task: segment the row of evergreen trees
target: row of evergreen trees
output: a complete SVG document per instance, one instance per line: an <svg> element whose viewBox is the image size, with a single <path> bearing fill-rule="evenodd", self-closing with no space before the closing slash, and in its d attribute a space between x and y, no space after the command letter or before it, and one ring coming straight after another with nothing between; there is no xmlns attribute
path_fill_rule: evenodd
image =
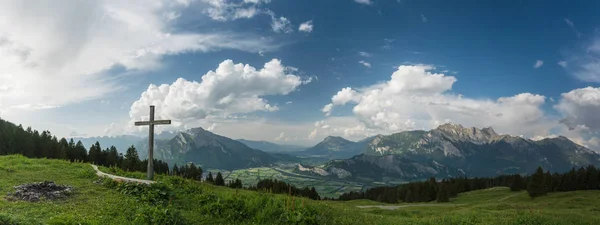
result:
<svg viewBox="0 0 600 225"><path fill-rule="evenodd" d="M0 155L19 154L32 158L40 158L63 159L75 162L87 162L108 167L118 167L127 171L136 171L147 172L148 159L140 160L137 151L134 146L128 148L125 155L119 153L116 147L112 146L103 150L99 142L94 143L88 150L79 140L76 144L72 138L68 142L65 137L59 140L48 131L39 132L29 127L25 129L20 125L16 125L7 121L0 119ZM195 175L199 181L202 175L202 169L191 164L181 168L177 174L172 174L187 177ZM153 162L154 172L161 174L171 174L167 163L163 161L154 159ZM190 171L193 171L193 175L190 175Z"/></svg>
<svg viewBox="0 0 600 225"><path fill-rule="evenodd" d="M102 149L99 142L95 142L90 148L86 158L78 161L88 162L108 167L117 167L127 171L134 171L147 172L148 159L140 160L137 150L134 146L130 146L127 150L125 155L119 153L116 147L112 146L103 150ZM154 172L158 174L170 174L169 166L167 162L161 160L153 159L153 164ZM173 174L177 176L181 174Z"/></svg>
<svg viewBox="0 0 600 225"><path fill-rule="evenodd" d="M551 173L548 171L544 172L543 167L538 167L535 173L528 177L523 178L518 175L515 175L515 182L510 186L512 191L517 191L526 189L532 198L539 197L551 192L561 192L581 190L600 190L600 170L592 165L591 165L577 169L573 168L568 172L560 174L558 173Z"/></svg>
<svg viewBox="0 0 600 225"><path fill-rule="evenodd" d="M211 172L209 172L208 176L207 174L206 182L212 183L213 184L217 186L226 186L235 189L242 189L243 187L242 181L236 178L235 180L231 180L226 182L220 172L217 172L216 178L213 178L213 176Z"/></svg>
<svg viewBox="0 0 600 225"><path fill-rule="evenodd" d="M388 203L409 202L429 202L435 200L439 202L448 202L450 198L455 197L460 193L494 187L510 187L511 191L517 191L526 190L532 198L544 195L550 192L559 192L581 190L600 190L600 170L591 164L590 166L582 167L577 170L573 168L568 172L562 174L546 172L540 166L532 176L510 175L503 175L492 178L469 178L463 177L439 180L432 178L426 181L416 182L389 187L376 187L368 189L363 192L351 192L343 194L336 199L344 201L358 199L369 199L375 201Z"/></svg>
<svg viewBox="0 0 600 225"><path fill-rule="evenodd" d="M337 198L342 201L358 199L369 199L375 201L388 203L409 202L428 202L436 200L439 202L448 202L450 197L455 197L460 193L475 190L483 189L498 186L508 186L512 181L510 176L500 176L493 178L468 178L464 177L445 179L438 181L433 177L426 181L413 182L396 186L387 186L370 188L363 192L351 192L343 194Z"/></svg>
<svg viewBox="0 0 600 225"><path fill-rule="evenodd" d="M189 163L181 166L177 166L175 163L170 173L170 175L180 176L184 178L202 181L203 171L203 169L199 166L197 166L193 163Z"/></svg>
<svg viewBox="0 0 600 225"><path fill-rule="evenodd" d="M29 126L26 130L20 125L17 126L7 121L0 119L0 155L17 154L21 154L27 157L36 158L44 158L67 159L74 161L86 161L88 156L87 150L81 142L74 143L72 139L68 141L64 138L59 140L48 131L42 131L41 133L36 130L32 130Z"/></svg>
<svg viewBox="0 0 600 225"><path fill-rule="evenodd" d="M256 186L252 186L247 189L251 190L268 191L272 193L283 193L295 196L301 196L309 198L315 200L319 200L321 199L319 195L316 191L314 187L310 188L306 187L302 188L298 188L293 185L289 184L285 182L274 179L264 179L257 182Z"/></svg>

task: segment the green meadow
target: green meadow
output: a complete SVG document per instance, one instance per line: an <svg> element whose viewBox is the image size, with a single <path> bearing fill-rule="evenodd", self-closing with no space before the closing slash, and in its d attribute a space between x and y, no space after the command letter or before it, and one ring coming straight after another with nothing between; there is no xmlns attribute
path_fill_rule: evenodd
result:
<svg viewBox="0 0 600 225"><path fill-rule="evenodd" d="M494 188L463 193L448 203L396 204L385 204L363 200L342 202L338 201L317 201L285 195L226 188L175 177L159 175L155 178L159 184L150 186L121 183L98 178L89 164L68 162L63 160L31 159L18 155L0 156L0 193L12 192L15 185L48 180L61 184L75 186L75 192L66 199L56 200L45 200L33 203L0 198L0 224L270 224L471 224L600 224L600 191L582 191L553 193L534 199L529 198L526 192L511 192L506 188ZM278 174L266 169L260 175L271 176ZM243 171L235 171L228 176L242 177ZM359 206L383 206L389 208L359 208ZM143 177L143 173L127 173L133 177ZM101 169L110 172L108 167Z"/></svg>

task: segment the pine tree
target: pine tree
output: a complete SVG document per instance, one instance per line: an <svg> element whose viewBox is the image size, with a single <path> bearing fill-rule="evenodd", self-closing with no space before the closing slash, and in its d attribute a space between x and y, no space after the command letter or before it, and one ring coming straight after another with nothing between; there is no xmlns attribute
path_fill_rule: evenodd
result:
<svg viewBox="0 0 600 225"><path fill-rule="evenodd" d="M538 167L538 168L534 174L532 175L530 180L528 184L527 190L530 197L533 198L541 196L546 194L547 193L545 185L546 183L544 179L544 172L542 168L543 167Z"/></svg>
<svg viewBox="0 0 600 225"><path fill-rule="evenodd" d="M66 158L70 161L74 161L75 157L75 144L72 138L71 138L67 144L65 151Z"/></svg>
<svg viewBox="0 0 600 225"><path fill-rule="evenodd" d="M179 176L180 174L179 169L177 165L178 164L174 164L173 168L172 169L171 175L175 176Z"/></svg>
<svg viewBox="0 0 600 225"><path fill-rule="evenodd" d="M57 158L64 159L68 159L70 160L67 154L70 150L69 144L65 138L61 138L59 142L59 146L57 154Z"/></svg>
<svg viewBox="0 0 600 225"><path fill-rule="evenodd" d="M209 172L207 178L206 177L206 182L213 183L215 182L213 176L211 172Z"/></svg>
<svg viewBox="0 0 600 225"><path fill-rule="evenodd" d="M76 160L81 161L89 162L91 161L89 155L88 156L88 151L80 140L79 140L75 146L75 150Z"/></svg>
<svg viewBox="0 0 600 225"><path fill-rule="evenodd" d="M88 154L90 162L91 162L97 165L101 165L103 163L102 156L102 150L100 146L99 142L97 142L91 146Z"/></svg>
<svg viewBox="0 0 600 225"><path fill-rule="evenodd" d="M136 149L133 145L128 148L126 153L125 156L123 168L126 170L131 171L135 171L140 169L141 167L141 162Z"/></svg>
<svg viewBox="0 0 600 225"><path fill-rule="evenodd" d="M449 198L448 191L445 183L440 183L438 192L437 193L437 201L438 203L445 202L449 202Z"/></svg>
<svg viewBox="0 0 600 225"><path fill-rule="evenodd" d="M106 166L116 166L119 160L119 155L117 150L115 146L112 146L108 149L107 150L105 162Z"/></svg>
<svg viewBox="0 0 600 225"><path fill-rule="evenodd" d="M225 184L225 182L221 173L219 172L218 172L216 177L215 180L215 185L220 186L224 186Z"/></svg>

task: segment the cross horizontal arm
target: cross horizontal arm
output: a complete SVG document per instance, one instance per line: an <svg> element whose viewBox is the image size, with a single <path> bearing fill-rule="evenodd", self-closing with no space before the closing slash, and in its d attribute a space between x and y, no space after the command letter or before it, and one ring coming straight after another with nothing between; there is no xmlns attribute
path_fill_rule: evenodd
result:
<svg viewBox="0 0 600 225"><path fill-rule="evenodd" d="M156 120L154 121L139 121L135 122L135 126L153 125L171 124L171 120Z"/></svg>

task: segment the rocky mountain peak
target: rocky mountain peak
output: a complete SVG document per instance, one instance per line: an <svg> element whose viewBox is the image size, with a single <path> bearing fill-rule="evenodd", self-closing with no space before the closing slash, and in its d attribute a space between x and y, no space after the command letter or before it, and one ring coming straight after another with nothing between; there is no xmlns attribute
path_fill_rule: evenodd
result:
<svg viewBox="0 0 600 225"><path fill-rule="evenodd" d="M460 141L468 141L476 143L482 143L491 141L495 138L499 136L493 129L492 127L488 127L481 129L473 127L464 127L460 124L446 123L431 131L434 133L438 133L444 136L453 140Z"/></svg>
<svg viewBox="0 0 600 225"><path fill-rule="evenodd" d="M483 132L488 135L493 136L498 136L498 135L492 127L485 127L487 128L483 128L482 131Z"/></svg>
<svg viewBox="0 0 600 225"><path fill-rule="evenodd" d="M206 130L201 127L195 127L197 128L192 128L185 131L185 133L187 133L191 135L196 136L203 134L210 133L210 132Z"/></svg>
<svg viewBox="0 0 600 225"><path fill-rule="evenodd" d="M460 124L450 123L446 123L441 125L436 129L445 130L461 130L465 128Z"/></svg>

